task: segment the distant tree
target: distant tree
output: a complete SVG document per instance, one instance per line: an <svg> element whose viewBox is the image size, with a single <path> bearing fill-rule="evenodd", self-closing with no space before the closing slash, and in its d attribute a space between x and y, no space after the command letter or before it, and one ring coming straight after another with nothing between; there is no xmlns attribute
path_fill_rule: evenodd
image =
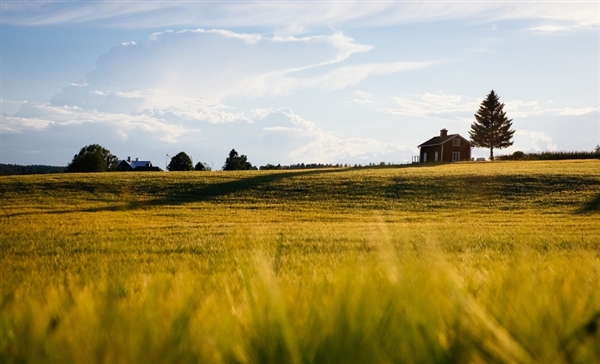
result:
<svg viewBox="0 0 600 364"><path fill-rule="evenodd" d="M236 170L246 170L257 169L251 163L247 161L247 155L239 155L235 149L232 149L229 154L229 155L226 159L224 166L223 165L223 170L227 171Z"/></svg>
<svg viewBox="0 0 600 364"><path fill-rule="evenodd" d="M513 159L516 160L520 160L524 158L525 157L525 153L521 151L515 151L512 155Z"/></svg>
<svg viewBox="0 0 600 364"><path fill-rule="evenodd" d="M490 148L490 160L494 160L494 156L493 152L494 148L501 149L506 148L513 145L512 137L515 131L511 130L512 124L512 119L508 119L502 108L506 105L499 102L499 96L492 90L482 102L475 116L476 120L471 126L469 133L472 143L477 147L486 148Z"/></svg>
<svg viewBox="0 0 600 364"><path fill-rule="evenodd" d="M594 151L595 153L600 154L600 144L597 144Z"/></svg>
<svg viewBox="0 0 600 364"><path fill-rule="evenodd" d="M194 169L197 171L210 171L211 169L211 168L208 164L200 162L199 162L195 165Z"/></svg>
<svg viewBox="0 0 600 364"><path fill-rule="evenodd" d="M281 170L282 168L283 167L279 164L276 166L272 164L268 163L270 164L268 164L264 166L259 167L260 170Z"/></svg>
<svg viewBox="0 0 600 364"><path fill-rule="evenodd" d="M167 167L167 170L172 171L190 171L194 170L194 166L192 160L186 153L182 151L177 154L171 158L170 162Z"/></svg>
<svg viewBox="0 0 600 364"><path fill-rule="evenodd" d="M112 171L116 170L118 163L118 158L112 154L111 154L109 150L97 144L93 144L84 147L74 156L72 162L66 167L65 172L99 172Z"/></svg>

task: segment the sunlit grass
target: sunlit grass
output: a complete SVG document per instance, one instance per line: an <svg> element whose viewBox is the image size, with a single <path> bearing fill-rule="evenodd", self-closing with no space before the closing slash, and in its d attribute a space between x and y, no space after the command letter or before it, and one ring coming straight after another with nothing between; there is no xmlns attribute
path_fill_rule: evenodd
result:
<svg viewBox="0 0 600 364"><path fill-rule="evenodd" d="M0 177L1 210L1 243L0 362L158 363L179 362L305 363L342 362L600 362L600 163L596 161L469 163L442 166L308 171L177 173L125 173Z"/></svg>

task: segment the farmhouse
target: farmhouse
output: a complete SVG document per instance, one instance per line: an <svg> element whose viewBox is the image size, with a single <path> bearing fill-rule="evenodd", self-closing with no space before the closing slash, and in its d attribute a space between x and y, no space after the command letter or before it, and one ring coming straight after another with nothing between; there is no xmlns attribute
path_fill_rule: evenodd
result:
<svg viewBox="0 0 600 364"><path fill-rule="evenodd" d="M420 150L419 162L423 163L436 162L448 162L469 161L471 158L471 150L473 147L472 143L458 134L452 134L448 135L447 129L441 129L440 135L432 138L418 146Z"/></svg>
<svg viewBox="0 0 600 364"><path fill-rule="evenodd" d="M161 167L153 166L151 161L141 161L137 158L133 161L130 156L126 158L128 159L119 161L117 168L118 171L162 171Z"/></svg>

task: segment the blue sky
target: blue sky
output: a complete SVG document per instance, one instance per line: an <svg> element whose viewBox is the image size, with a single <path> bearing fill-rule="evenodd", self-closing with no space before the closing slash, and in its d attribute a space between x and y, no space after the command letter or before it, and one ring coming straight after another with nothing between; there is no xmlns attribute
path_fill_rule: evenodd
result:
<svg viewBox="0 0 600 364"><path fill-rule="evenodd" d="M131 155L164 167L166 154L185 152L219 170L232 147L254 164L410 162L419 145L444 128L467 137L480 101L493 89L498 93L516 132L513 146L494 154L557 150L593 150L600 140L600 6L599 2L387 1L247 1L217 2L71 1L54 2L2 1L1 6L1 163L67 165L82 146L99 143L121 159ZM475 148L472 155L487 157L489 151Z"/></svg>

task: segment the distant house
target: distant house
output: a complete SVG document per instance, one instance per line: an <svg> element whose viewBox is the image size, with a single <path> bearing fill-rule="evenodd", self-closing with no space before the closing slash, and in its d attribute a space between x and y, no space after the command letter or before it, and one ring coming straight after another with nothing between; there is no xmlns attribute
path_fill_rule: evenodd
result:
<svg viewBox="0 0 600 364"><path fill-rule="evenodd" d="M452 134L448 135L447 129L441 129L440 135L432 138L418 146L420 150L419 162L423 163L438 162L446 162L471 161L471 150L473 147L472 143L458 134Z"/></svg>
<svg viewBox="0 0 600 364"><path fill-rule="evenodd" d="M159 166L153 166L151 161L141 161L137 158L133 161L130 156L125 160L120 160L116 170L120 171L136 171L134 172L143 171L163 171Z"/></svg>

